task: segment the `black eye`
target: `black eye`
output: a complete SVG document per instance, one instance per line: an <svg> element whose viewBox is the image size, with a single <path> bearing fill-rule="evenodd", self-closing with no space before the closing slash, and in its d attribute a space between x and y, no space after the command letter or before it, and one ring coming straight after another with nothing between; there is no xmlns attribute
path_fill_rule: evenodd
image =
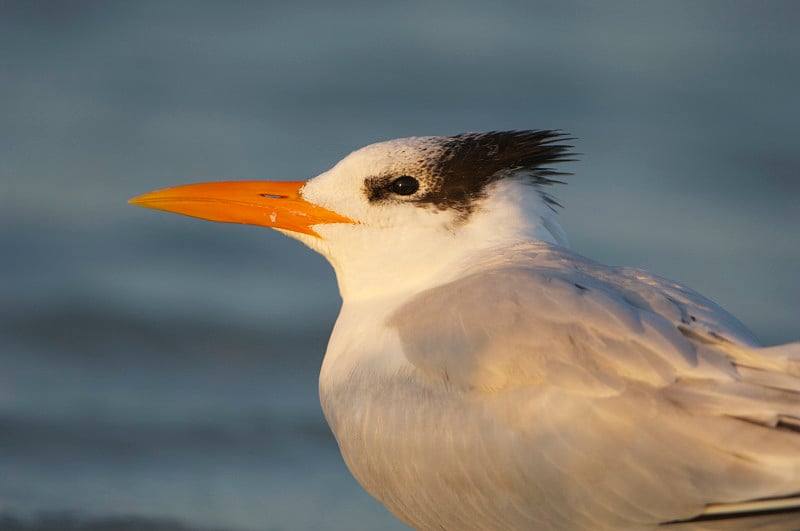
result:
<svg viewBox="0 0 800 531"><path fill-rule="evenodd" d="M391 192L398 195L413 195L419 188L419 182L413 177L406 175L399 177L390 183L390 188Z"/></svg>

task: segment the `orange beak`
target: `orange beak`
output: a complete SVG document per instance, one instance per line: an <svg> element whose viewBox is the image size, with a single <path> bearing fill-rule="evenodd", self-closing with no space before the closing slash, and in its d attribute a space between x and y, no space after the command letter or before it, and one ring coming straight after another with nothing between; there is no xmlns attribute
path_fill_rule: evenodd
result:
<svg viewBox="0 0 800 531"><path fill-rule="evenodd" d="M181 214L213 221L255 225L288 230L320 237L311 227L325 223L355 223L352 220L303 199L300 192L306 181L283 182L277 181L228 181L183 185L152 192L130 199L129 203L139 206Z"/></svg>

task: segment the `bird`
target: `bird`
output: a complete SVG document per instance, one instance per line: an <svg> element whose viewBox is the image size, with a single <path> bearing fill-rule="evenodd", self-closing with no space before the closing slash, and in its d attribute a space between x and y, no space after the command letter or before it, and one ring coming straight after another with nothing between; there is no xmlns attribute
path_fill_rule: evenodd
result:
<svg viewBox="0 0 800 531"><path fill-rule="evenodd" d="M360 485L405 524L419 530L773 530L800 530L800 341L764 348L744 325L712 301L684 285L639 269L603 265L572 251L558 220L559 203L550 191L569 176L558 164L574 160L572 137L559 130L518 130L404 138L372 144L350 153L329 170L306 181L233 181L180 185L130 199L136 205L222 222L273 227L323 255L334 268L342 302L319 373L321 407L347 466Z"/></svg>

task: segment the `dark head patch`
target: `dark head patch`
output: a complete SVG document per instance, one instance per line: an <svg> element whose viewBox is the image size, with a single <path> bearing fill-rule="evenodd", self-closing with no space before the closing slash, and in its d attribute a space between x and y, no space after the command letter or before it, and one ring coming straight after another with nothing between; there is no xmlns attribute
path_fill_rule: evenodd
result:
<svg viewBox="0 0 800 531"><path fill-rule="evenodd" d="M401 176L410 175L419 180L422 185L415 197L404 197L403 200L434 207L440 210L455 210L463 216L469 215L479 199L485 196L487 185L512 175L521 175L533 185L542 186L560 182L556 177L565 174L554 170L548 165L570 160L569 145L561 144L569 138L561 132L548 130L532 130L479 133L467 133L451 137L431 137L419 154L420 158L401 173L376 176L365 183L370 202L386 200L392 197L392 182ZM542 192L545 202L552 207L559 204L550 195Z"/></svg>

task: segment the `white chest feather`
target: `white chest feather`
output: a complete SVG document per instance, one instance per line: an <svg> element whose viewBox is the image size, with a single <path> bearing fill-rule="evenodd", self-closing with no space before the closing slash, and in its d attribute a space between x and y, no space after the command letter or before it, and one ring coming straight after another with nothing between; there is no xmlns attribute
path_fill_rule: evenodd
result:
<svg viewBox="0 0 800 531"><path fill-rule="evenodd" d="M446 383L419 372L404 356L397 331L386 324L385 311L345 304L330 341L320 376L320 393L323 409L348 467L360 484L398 517L416 529L527 529L536 517L545 522L552 518L546 528L557 529L557 514L533 517L531 512L539 502L549 503L543 488L530 478L536 471L519 467L521 457L507 445L520 415L533 416L550 398L546 392L537 395L528 391L524 404L511 405L515 398L507 394L494 397L454 391ZM505 412L513 412L514 419L507 416Z"/></svg>

